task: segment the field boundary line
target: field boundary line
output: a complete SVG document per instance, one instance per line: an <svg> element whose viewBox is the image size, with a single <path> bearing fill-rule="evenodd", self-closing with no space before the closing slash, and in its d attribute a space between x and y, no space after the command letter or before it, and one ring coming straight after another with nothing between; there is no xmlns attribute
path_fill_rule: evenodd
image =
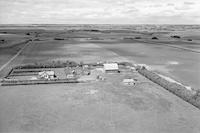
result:
<svg viewBox="0 0 200 133"><path fill-rule="evenodd" d="M199 55L200 51L200 50L197 50L184 47L180 46L176 46L172 44L168 44L163 42L150 42L139 40L141 41L138 40L134 40L140 43L145 43L155 45L160 45L173 48L180 49L191 52L196 53L198 53ZM165 45L162 45L163 44Z"/></svg>

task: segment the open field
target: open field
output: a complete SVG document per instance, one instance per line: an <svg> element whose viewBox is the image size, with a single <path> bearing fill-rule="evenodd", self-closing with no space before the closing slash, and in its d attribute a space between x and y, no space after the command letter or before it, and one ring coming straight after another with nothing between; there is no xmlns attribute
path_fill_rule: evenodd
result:
<svg viewBox="0 0 200 133"><path fill-rule="evenodd" d="M105 82L96 82L76 84L64 84L25 86L8 86L6 87L0 86L0 132L96 132L111 132L115 133L119 132L168 133L196 133L200 132L200 110L189 104L137 73L131 76L139 78L141 82L134 87L122 85L122 81L125 75L110 74ZM142 27L118 27L100 26L95 27L73 26L38 26L35 30L31 32L28 27L8 27L1 27L0 33L15 34L26 39L32 39L25 48L23 43L19 45L10 44L6 47L0 48L0 67L7 63L6 67L0 71L0 77L5 76L12 67L17 65L29 63L50 61L63 60L72 60L78 62L82 61L86 63L106 61L127 61L133 63L144 63L151 66L154 71L163 74L192 87L199 89L200 73L199 69L200 53L192 50L200 50L200 34L195 31L194 34L186 34L188 29L183 31L181 27L177 27L176 33L169 26L167 31L157 31L153 28L147 31ZM174 39L169 36L173 34L180 35L182 39ZM160 40L152 40L152 36L157 36ZM171 47L171 45L186 48L190 50L179 48ZM20 54L16 55L19 50L24 47ZM9 60L15 56L16 56L10 63ZM139 36L143 38L139 39L134 38ZM26 35L28 30L31 35ZM192 42L186 40L192 38Z"/></svg>
<svg viewBox="0 0 200 133"><path fill-rule="evenodd" d="M200 53L191 52L180 49L178 49L161 45L152 44L140 43L120 43L116 44L112 44L114 45L106 44L105 44L100 45L104 47L107 49L116 53L121 56L125 57L128 59L136 61L138 63L147 64L149 65L156 71L172 78L187 85L190 85L195 88L199 89L200 85Z"/></svg>

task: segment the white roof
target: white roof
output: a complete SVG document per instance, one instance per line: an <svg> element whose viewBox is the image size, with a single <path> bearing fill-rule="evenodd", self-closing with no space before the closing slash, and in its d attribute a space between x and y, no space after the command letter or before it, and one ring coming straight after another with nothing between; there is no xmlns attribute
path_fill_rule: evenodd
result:
<svg viewBox="0 0 200 133"><path fill-rule="evenodd" d="M118 70L119 68L117 63L105 63L107 64L102 64L104 65L104 69L107 70Z"/></svg>
<svg viewBox="0 0 200 133"><path fill-rule="evenodd" d="M55 75L54 71L43 71L38 73L40 74L39 75L47 74L48 75Z"/></svg>
<svg viewBox="0 0 200 133"><path fill-rule="evenodd" d="M123 81L124 83L128 83L135 82L134 79L124 79Z"/></svg>

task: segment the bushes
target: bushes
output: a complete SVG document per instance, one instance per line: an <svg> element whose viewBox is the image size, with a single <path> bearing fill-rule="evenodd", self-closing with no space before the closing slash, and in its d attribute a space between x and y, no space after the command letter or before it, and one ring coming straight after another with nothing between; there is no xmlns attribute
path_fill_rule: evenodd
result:
<svg viewBox="0 0 200 133"><path fill-rule="evenodd" d="M1 39L0 42L0 43L4 43L5 41L5 39Z"/></svg>
<svg viewBox="0 0 200 133"><path fill-rule="evenodd" d="M89 31L93 32L101 32L99 30L93 29Z"/></svg>
<svg viewBox="0 0 200 133"><path fill-rule="evenodd" d="M20 66L15 67L14 69L29 69L44 68L57 68L68 67L72 67L80 65L75 62L71 61L62 62L58 61L51 61L53 62L46 63L42 63L28 64Z"/></svg>
<svg viewBox="0 0 200 133"><path fill-rule="evenodd" d="M82 31L91 32L100 32L100 30L94 29L87 29L89 30L84 30Z"/></svg>
<svg viewBox="0 0 200 133"><path fill-rule="evenodd" d="M135 39L141 39L141 37L135 37Z"/></svg>
<svg viewBox="0 0 200 133"><path fill-rule="evenodd" d="M175 36L171 36L171 38L175 38L180 39L181 37L177 35L173 35Z"/></svg>
<svg viewBox="0 0 200 133"><path fill-rule="evenodd" d="M158 38L156 37L152 37L153 40L158 40Z"/></svg>
<svg viewBox="0 0 200 133"><path fill-rule="evenodd" d="M64 40L64 38L60 38L56 37L56 38L53 39L55 40Z"/></svg>

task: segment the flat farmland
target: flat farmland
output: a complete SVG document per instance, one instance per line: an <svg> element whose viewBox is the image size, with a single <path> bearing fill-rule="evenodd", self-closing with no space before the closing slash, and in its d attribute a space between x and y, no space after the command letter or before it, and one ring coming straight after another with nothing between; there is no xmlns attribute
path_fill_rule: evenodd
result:
<svg viewBox="0 0 200 133"><path fill-rule="evenodd" d="M8 86L6 87L0 86L0 132L4 133L25 132L35 133L36 132L46 132L50 133L63 132L86 133L91 132L104 133L130 133L134 132L151 133L196 133L200 132L200 110L179 98L158 85L154 83L137 73L129 75L138 78L140 82L135 86L125 86L122 82L127 75L119 74L108 74L105 81L97 82L74 84L33 85L27 86ZM110 37L104 34L99 35L107 39L99 40L90 40L90 34L95 35L88 32L81 37L79 36L84 33L79 33L77 38L75 33L69 35L68 32L60 34L55 33L51 34L49 33L41 33L39 37L40 41L31 41L18 56L3 69L0 73L2 78L6 74L9 69L16 65L39 62L56 61L64 61L69 60L77 62L83 62L88 63L106 61L127 61L133 63L142 63L149 64L156 71L167 75L188 84L192 83L198 87L197 80L195 80L195 71L199 64L191 65L199 60L199 54L169 47L157 45L148 45L145 43L134 41L128 43L125 41L119 41L119 34ZM6 63L10 58L16 54L17 50L13 53L5 52L10 56L0 60ZM54 40L55 36L61 38L66 38L63 40ZM180 76L183 71L184 76ZM187 79L184 75L189 75ZM76 38L72 38L73 34ZM15 48L10 49L15 51ZM6 49L0 49L3 51Z"/></svg>
<svg viewBox="0 0 200 133"><path fill-rule="evenodd" d="M165 46L165 44L161 45L162 44L152 44L137 42L139 43L121 43L109 44L104 43L100 44L101 46L126 58L130 60L133 60L138 63L143 64L148 64L155 71L159 73L161 73L178 81L185 84L186 85L191 86L197 89L199 89L200 85L200 53L198 53L181 49Z"/></svg>

